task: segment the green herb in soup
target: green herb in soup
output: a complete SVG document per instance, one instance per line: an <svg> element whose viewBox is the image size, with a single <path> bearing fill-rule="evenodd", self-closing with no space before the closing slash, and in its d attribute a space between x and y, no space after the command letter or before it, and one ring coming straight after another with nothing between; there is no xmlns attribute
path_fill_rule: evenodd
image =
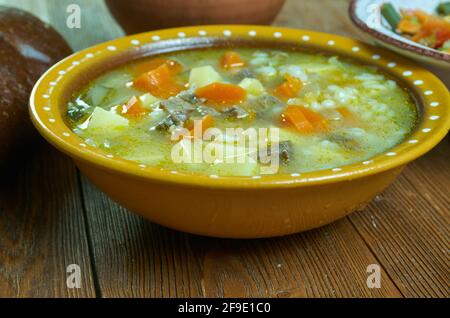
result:
<svg viewBox="0 0 450 318"><path fill-rule="evenodd" d="M410 96L393 81L372 67L357 65L336 57L290 51L276 51L267 49L237 48L232 51L224 49L209 49L178 52L151 58L120 67L96 79L68 104L67 116L74 132L84 139L87 144L101 148L111 154L147 165L152 165L172 170L197 172L221 176L240 175L250 176L261 174L270 157L276 156L279 166L276 173L298 173L333 168L367 159L396 145L413 129L417 116L415 106ZM251 153L234 137L227 134L227 128L262 131L262 127L278 131L275 135L267 134L265 152L258 143L258 154ZM225 155L223 160L175 161L173 154L174 149L184 150L192 156L192 144L202 151L220 145ZM247 160L232 162L229 157L240 157ZM214 138L206 135L214 129Z"/></svg>

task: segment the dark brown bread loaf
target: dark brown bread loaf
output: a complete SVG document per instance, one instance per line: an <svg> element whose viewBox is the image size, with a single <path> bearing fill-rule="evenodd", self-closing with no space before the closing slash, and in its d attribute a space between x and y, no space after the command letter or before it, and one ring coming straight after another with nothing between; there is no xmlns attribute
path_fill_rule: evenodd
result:
<svg viewBox="0 0 450 318"><path fill-rule="evenodd" d="M29 95L34 84L37 80L50 66L71 53L71 49L62 37L55 30L27 12L21 10L0 6L0 162L4 162L15 150L25 147L26 143L34 134L34 130L30 121L27 110Z"/></svg>

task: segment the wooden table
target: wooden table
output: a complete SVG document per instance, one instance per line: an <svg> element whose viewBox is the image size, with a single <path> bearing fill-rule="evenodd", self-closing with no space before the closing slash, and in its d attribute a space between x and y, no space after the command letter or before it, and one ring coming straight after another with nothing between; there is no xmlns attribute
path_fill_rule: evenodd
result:
<svg viewBox="0 0 450 318"><path fill-rule="evenodd" d="M449 297L449 232L450 146L448 137L432 151L406 168L398 180L363 210L325 227L288 237L254 240L233 240L213 239L180 233L151 223L122 208L98 190L77 171L71 160L42 141L23 163L11 168L15 173L0 182L0 296L8 297L204 297L224 296L316 297ZM123 35L121 31L109 15L101 1L49 0L0 0L29 10L55 26L76 50ZM313 29L359 37L347 16L347 1L341 0L292 0L287 2L275 24L286 26ZM82 30L73 30L66 27L66 4L80 3L82 10ZM81 270L82 288L72 290L66 286L66 266L77 263ZM368 264L380 264L382 271L381 288L369 289L366 284Z"/></svg>

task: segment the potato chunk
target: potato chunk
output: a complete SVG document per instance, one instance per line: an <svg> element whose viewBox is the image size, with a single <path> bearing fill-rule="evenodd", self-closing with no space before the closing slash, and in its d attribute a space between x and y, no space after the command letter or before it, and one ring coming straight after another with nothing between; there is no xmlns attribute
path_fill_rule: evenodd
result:
<svg viewBox="0 0 450 318"><path fill-rule="evenodd" d="M219 82L223 81L219 73L215 71L213 67L209 66L201 66L203 67L198 67L194 68L190 71L189 82L190 85L193 86L197 87L197 88L205 86L215 82Z"/></svg>
<svg viewBox="0 0 450 318"><path fill-rule="evenodd" d="M88 126L89 129L108 130L119 130L124 128L128 126L128 120L121 116L112 112L102 109L104 108L96 107L93 112L90 119Z"/></svg>
<svg viewBox="0 0 450 318"><path fill-rule="evenodd" d="M258 96L265 93L265 91L264 87L260 81L256 79L252 78L244 78L238 85L247 91L247 93L251 95Z"/></svg>
<svg viewBox="0 0 450 318"><path fill-rule="evenodd" d="M160 99L154 96L149 93L147 93L140 96L139 97L139 101L140 99L143 108L150 110L152 110L156 103L160 101Z"/></svg>

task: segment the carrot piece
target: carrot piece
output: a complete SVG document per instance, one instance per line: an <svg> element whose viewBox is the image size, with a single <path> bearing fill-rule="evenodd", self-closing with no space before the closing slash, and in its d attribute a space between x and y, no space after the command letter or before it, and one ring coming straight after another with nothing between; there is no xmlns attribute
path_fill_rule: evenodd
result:
<svg viewBox="0 0 450 318"><path fill-rule="evenodd" d="M246 64L245 63L237 52L231 51L227 51L221 59L220 62L222 68L227 69L235 68L244 66Z"/></svg>
<svg viewBox="0 0 450 318"><path fill-rule="evenodd" d="M443 46L449 39L450 41L450 30L445 29L441 29L437 31L436 32L436 41L434 47L435 48L439 48Z"/></svg>
<svg viewBox="0 0 450 318"><path fill-rule="evenodd" d="M179 62L173 60L162 58L155 58L145 62L136 64L132 67L132 71L139 75L150 71L164 64L168 66L170 70L172 75L175 75L181 72L183 67L182 66Z"/></svg>
<svg viewBox="0 0 450 318"><path fill-rule="evenodd" d="M171 71L168 65L165 63L146 73L142 74L135 79L134 84L135 87L141 90L150 92L154 96L161 98L168 98L177 94L184 88L180 85L176 84L173 79Z"/></svg>
<svg viewBox="0 0 450 318"><path fill-rule="evenodd" d="M128 103L118 108L119 113L124 116L129 117L139 117L143 115L147 112L143 107L139 99L134 96L128 101Z"/></svg>
<svg viewBox="0 0 450 318"><path fill-rule="evenodd" d="M287 74L285 77L285 81L281 84L275 88L275 94L279 97L285 100L295 97L301 89L303 85L302 81L299 79L295 77L291 76Z"/></svg>
<svg viewBox="0 0 450 318"><path fill-rule="evenodd" d="M200 120L202 121L201 132L202 136L203 134L206 130L214 126L215 121L213 116L209 114L207 114ZM185 128L189 129L191 137L192 136L194 136L194 130L195 124L194 126L194 121L188 121L185 126Z"/></svg>
<svg viewBox="0 0 450 318"><path fill-rule="evenodd" d="M308 108L302 107L304 106L299 106L307 120L314 126L316 132L317 131L326 131L327 129L327 123L325 119L318 113Z"/></svg>
<svg viewBox="0 0 450 318"><path fill-rule="evenodd" d="M414 16L416 16L420 22L421 23L423 24L424 23L430 18L430 15L425 12L421 10L414 10L413 12Z"/></svg>
<svg viewBox="0 0 450 318"><path fill-rule="evenodd" d="M353 114L345 107L340 107L336 109L344 118L349 118L353 117Z"/></svg>
<svg viewBox="0 0 450 318"><path fill-rule="evenodd" d="M299 132L304 133L308 133L324 131L327 129L327 124L325 119L319 114L309 109L302 106L292 105L288 105L281 115L281 119L282 123L295 128Z"/></svg>
<svg viewBox="0 0 450 318"><path fill-rule="evenodd" d="M203 133L208 129L214 126L215 121L213 116L209 114L206 114L201 120L201 136L203 136ZM181 140L183 138L187 138L191 139L195 137L195 133L194 128L195 130L195 124L194 120L189 120L185 122L184 127L185 128L189 130L190 134L189 136L184 135L180 135L179 138L175 139L177 141Z"/></svg>
<svg viewBox="0 0 450 318"><path fill-rule="evenodd" d="M397 27L397 31L400 33L415 34L420 31L421 27L421 25L417 23L415 23L409 19L403 18L399 23Z"/></svg>
<svg viewBox="0 0 450 318"><path fill-rule="evenodd" d="M235 85L215 82L203 87L198 88L196 91L196 96L200 98L205 98L206 102L213 105L217 107L234 104L242 103L246 98L246 92L242 87Z"/></svg>
<svg viewBox="0 0 450 318"><path fill-rule="evenodd" d="M286 124L295 128L298 132L305 133L311 133L315 130L313 125L309 121L304 114L302 110L302 107L298 106L294 106L290 105L292 106L287 106L281 115L282 122Z"/></svg>

